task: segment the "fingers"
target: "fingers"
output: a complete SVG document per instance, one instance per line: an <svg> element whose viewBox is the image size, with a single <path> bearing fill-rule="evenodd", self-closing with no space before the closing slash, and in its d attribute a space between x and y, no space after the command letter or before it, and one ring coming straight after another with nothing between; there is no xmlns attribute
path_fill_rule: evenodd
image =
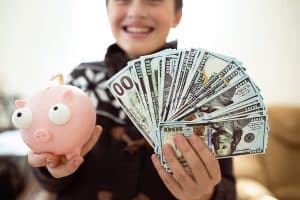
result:
<svg viewBox="0 0 300 200"><path fill-rule="evenodd" d="M82 163L84 161L82 157L78 156L70 160L66 160L64 156L58 156L48 153L40 153L30 152L28 155L28 160L29 164L33 167L47 167L48 170L51 175L56 178L60 178L66 176L67 176L75 172Z"/></svg>
<svg viewBox="0 0 300 200"><path fill-rule="evenodd" d="M163 154L173 173L174 178L182 185L185 185L190 188L194 185L194 182L192 178L186 171L178 159L176 154L174 151L172 146L168 144L165 144L162 149L163 150Z"/></svg>
<svg viewBox="0 0 300 200"><path fill-rule="evenodd" d="M152 155L152 161L159 175L167 187L177 199L209 199L214 191L215 186L221 179L221 174L219 164L217 160L212 153L208 148L197 135L191 135L187 140L182 134L177 134L174 138L174 143L176 147L181 153L184 158L188 164L189 168L184 168L181 163L178 157L173 148L170 144L165 144L162 149L164 158L169 165L173 173L173 176L166 171L160 163L160 161L156 156Z"/></svg>
<svg viewBox="0 0 300 200"><path fill-rule="evenodd" d="M56 166L59 162L59 156L54 155L50 153L41 153L29 152L28 155L28 163L33 167L41 167L46 166L48 165L52 167Z"/></svg>
<svg viewBox="0 0 300 200"><path fill-rule="evenodd" d="M213 154L208 148L205 143L201 140L201 138L196 135L191 135L188 139L188 140L192 147L193 148L200 158L210 177L215 184L219 183L221 180L221 174L220 167L218 161Z"/></svg>
<svg viewBox="0 0 300 200"><path fill-rule="evenodd" d="M79 156L76 157L70 160L66 160L59 165L55 167L53 167L47 166L48 171L51 173L54 178L59 178L67 176L74 173L79 167L83 162L84 161L83 157Z"/></svg>
<svg viewBox="0 0 300 200"><path fill-rule="evenodd" d="M33 167L41 167L46 166L48 170L52 175L52 176L56 178L60 178L66 176L67 176L75 172L83 162L83 156L87 154L93 147L96 143L102 131L102 127L98 125L96 125L94 130L90 138L87 142L83 147L81 152L82 156L77 156L70 160L67 160L64 156L60 156L54 155L50 153L38 153L32 152L28 153L28 160L29 164Z"/></svg>
<svg viewBox="0 0 300 200"><path fill-rule="evenodd" d="M159 159L157 155L155 154L154 153L151 157L153 164L157 171L160 177L166 186L172 193L176 198L180 197L182 192L181 191L180 185L178 183L169 172L166 171L161 164Z"/></svg>
<svg viewBox="0 0 300 200"><path fill-rule="evenodd" d="M46 160L48 164L46 165L50 167L55 167L60 164L59 163L60 156L55 156L53 157L47 157Z"/></svg>
<svg viewBox="0 0 300 200"><path fill-rule="evenodd" d="M91 137L88 141L83 147L82 150L81 155L84 156L93 148L102 132L102 127L100 125L96 125Z"/></svg>
<svg viewBox="0 0 300 200"><path fill-rule="evenodd" d="M186 139L182 134L177 134L174 138L174 142L176 146L180 151L183 155L186 161L187 161L194 178L198 183L203 182L208 182L210 179L209 175L206 168L201 160L199 155L197 153L192 147Z"/></svg>

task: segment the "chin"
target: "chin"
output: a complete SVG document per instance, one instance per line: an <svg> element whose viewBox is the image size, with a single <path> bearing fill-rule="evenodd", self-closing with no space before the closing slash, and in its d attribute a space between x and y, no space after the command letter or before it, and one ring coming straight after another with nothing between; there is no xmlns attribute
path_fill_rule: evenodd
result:
<svg viewBox="0 0 300 200"><path fill-rule="evenodd" d="M142 48L130 48L129 50L129 48L125 51L128 52L128 56L129 54L131 58L138 58L139 56L148 55L146 54L151 54L154 50Z"/></svg>

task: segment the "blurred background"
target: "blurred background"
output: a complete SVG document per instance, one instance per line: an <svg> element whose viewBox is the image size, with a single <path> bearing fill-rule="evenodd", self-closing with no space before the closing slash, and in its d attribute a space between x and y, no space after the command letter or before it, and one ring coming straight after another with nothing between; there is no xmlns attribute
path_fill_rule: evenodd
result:
<svg viewBox="0 0 300 200"><path fill-rule="evenodd" d="M261 89L266 102L271 107L275 105L277 115L281 115L283 110L292 110L274 123L280 128L288 126L284 131L291 128L291 132L296 131L292 138L293 142L298 141L299 135L299 110L295 112L300 104L300 68L299 64L300 40L300 0L230 0L222 1L212 0L206 1L202 0L192 1L184 1L183 17L179 26L171 32L169 40L177 39L180 47L199 47L235 57L242 61L250 74ZM13 109L12 100L21 97L26 98L36 91L47 86L51 75L59 72L67 76L69 72L81 62L98 61L103 59L107 46L114 42L109 26L106 14L105 1L98 0L0 0L0 131L10 130L10 114ZM14 152L26 152L26 148L18 145L22 150L11 150L11 141L16 142L19 138L2 139L1 154L14 154ZM299 143L288 144L299 151ZM288 124L285 119L292 119L294 124ZM264 184L268 186L273 185L269 182ZM299 163L296 168L300 172L300 171ZM280 122L285 123L281 127ZM294 176L288 176L289 180Z"/></svg>

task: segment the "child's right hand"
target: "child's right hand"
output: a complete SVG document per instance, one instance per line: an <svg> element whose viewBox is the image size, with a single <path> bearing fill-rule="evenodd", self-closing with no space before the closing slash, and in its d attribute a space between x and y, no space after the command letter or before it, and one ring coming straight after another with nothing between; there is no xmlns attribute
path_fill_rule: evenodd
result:
<svg viewBox="0 0 300 200"><path fill-rule="evenodd" d="M28 155L28 160L29 164L33 167L46 167L51 175L56 178L61 178L70 175L76 171L83 162L84 161L83 157L93 148L102 132L102 127L98 125L95 128L91 137L88 141L83 147L81 151L81 156L76 156L69 160L66 159L65 156L50 154L52 153L43 153L29 152Z"/></svg>

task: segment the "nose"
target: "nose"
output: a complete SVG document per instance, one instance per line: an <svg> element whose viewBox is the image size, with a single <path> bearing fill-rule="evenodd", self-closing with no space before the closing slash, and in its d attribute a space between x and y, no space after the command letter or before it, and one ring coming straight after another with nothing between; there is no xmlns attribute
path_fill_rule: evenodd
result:
<svg viewBox="0 0 300 200"><path fill-rule="evenodd" d="M128 17L140 18L144 18L147 14L147 8L144 2L145 1L134 0L132 2L131 0L130 7L129 5L127 13Z"/></svg>
<svg viewBox="0 0 300 200"><path fill-rule="evenodd" d="M45 143L49 142L50 138L50 134L51 135L47 130L43 129L39 129L35 131L34 134L34 140L39 143Z"/></svg>

